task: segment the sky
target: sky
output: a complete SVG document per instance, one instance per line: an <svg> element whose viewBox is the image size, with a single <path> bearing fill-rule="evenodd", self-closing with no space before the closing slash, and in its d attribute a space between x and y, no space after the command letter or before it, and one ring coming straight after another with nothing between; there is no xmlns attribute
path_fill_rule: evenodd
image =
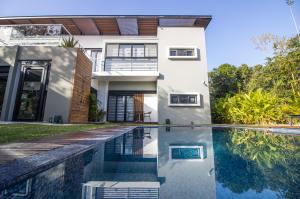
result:
<svg viewBox="0 0 300 199"><path fill-rule="evenodd" d="M0 17L15 16L63 15L212 15L213 18L206 30L206 40L208 67L211 70L224 63L228 63L238 66L242 64L247 64L251 66L264 63L266 57L272 55L272 50L266 51L257 50L251 38L267 33L271 33L283 37L288 37L295 36L296 32L289 9L284 0L0 0ZM293 7L296 20L300 30L300 0L295 0Z"/></svg>

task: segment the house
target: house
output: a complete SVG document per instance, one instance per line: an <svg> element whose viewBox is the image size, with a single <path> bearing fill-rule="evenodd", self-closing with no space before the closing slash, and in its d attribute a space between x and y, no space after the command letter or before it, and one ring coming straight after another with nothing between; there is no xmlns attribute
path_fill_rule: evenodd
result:
<svg viewBox="0 0 300 199"><path fill-rule="evenodd" d="M165 123L167 118L174 124L207 124L211 123L205 39L205 29L211 20L211 16L188 16L177 15L175 16L57 16L0 18L0 80L0 98L1 120L23 120L28 119L40 121L49 121L56 115L62 116L63 122L78 123L87 121L88 107L87 96L91 89L96 93L99 105L106 114L105 120L113 122L125 122L140 121ZM35 78L39 83L34 86L35 79L26 84L27 65L43 68ZM73 37L79 42L80 48L67 48L58 47L62 38ZM23 96L28 90L30 94ZM32 105L27 105L29 100ZM26 112L27 116L22 116Z"/></svg>

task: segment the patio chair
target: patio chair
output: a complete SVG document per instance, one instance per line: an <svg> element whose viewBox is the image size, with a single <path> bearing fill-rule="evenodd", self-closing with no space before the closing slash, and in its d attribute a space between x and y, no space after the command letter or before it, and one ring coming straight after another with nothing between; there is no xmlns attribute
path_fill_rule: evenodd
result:
<svg viewBox="0 0 300 199"><path fill-rule="evenodd" d="M151 115L152 111L148 111L150 112L145 112L144 115L144 122L146 118L150 118L149 119L151 123Z"/></svg>

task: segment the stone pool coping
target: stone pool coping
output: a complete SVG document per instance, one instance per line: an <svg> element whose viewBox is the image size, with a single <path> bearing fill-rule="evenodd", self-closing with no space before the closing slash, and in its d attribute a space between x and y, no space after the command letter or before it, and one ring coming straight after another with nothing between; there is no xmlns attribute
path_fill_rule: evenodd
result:
<svg viewBox="0 0 300 199"><path fill-rule="evenodd" d="M103 143L121 135L130 131L137 127L135 126L122 126L118 127L103 129L97 129L74 133L69 134L60 136L52 137L47 143L47 138L41 139L28 144L37 144L45 143L43 144L52 143L56 141L62 146L54 148L22 158L16 159L12 161L0 165L0 191L19 182L28 178L33 175L41 172L59 164L70 158L74 156L85 152L93 148L98 144ZM72 135L77 135L77 137L73 138Z"/></svg>

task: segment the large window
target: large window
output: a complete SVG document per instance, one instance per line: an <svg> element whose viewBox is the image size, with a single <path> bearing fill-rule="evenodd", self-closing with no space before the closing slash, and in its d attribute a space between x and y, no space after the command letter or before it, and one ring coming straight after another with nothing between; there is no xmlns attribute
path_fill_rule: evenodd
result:
<svg viewBox="0 0 300 199"><path fill-rule="evenodd" d="M116 57L123 58L121 57L128 58L150 58L157 57L157 44L107 44L106 49L106 57Z"/></svg>
<svg viewBox="0 0 300 199"><path fill-rule="evenodd" d="M169 106L200 106L201 104L201 95L194 93L189 93L185 94L185 93L183 94L169 94Z"/></svg>

